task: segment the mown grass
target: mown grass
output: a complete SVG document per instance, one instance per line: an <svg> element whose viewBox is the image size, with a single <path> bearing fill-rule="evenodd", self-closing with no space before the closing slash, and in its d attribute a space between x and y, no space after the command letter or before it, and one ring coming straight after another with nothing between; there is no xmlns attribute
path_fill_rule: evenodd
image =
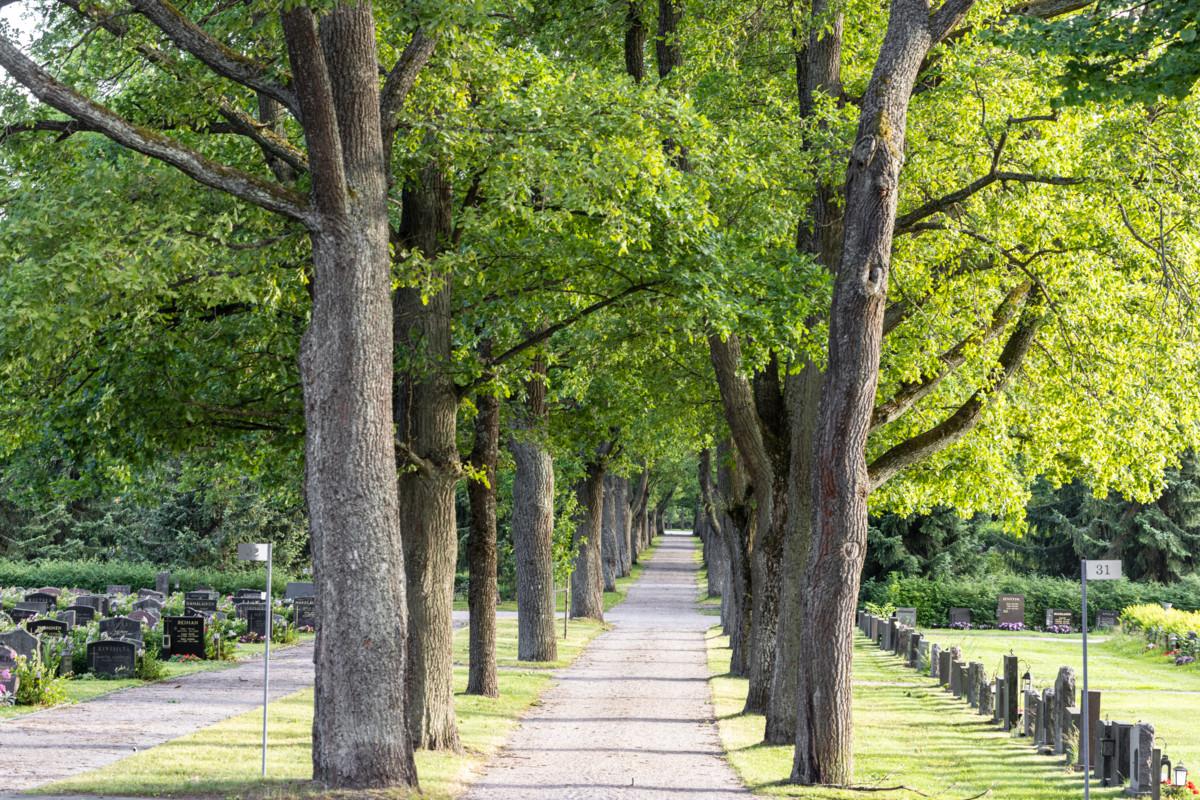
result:
<svg viewBox="0 0 1200 800"><path fill-rule="evenodd" d="M269 707L268 779L259 780L262 708L232 718L99 769L41 788L38 792L114 795L169 796L217 795L228 798L289 797L316 794L311 779L312 690L305 690L275 701ZM560 639L558 662L530 664L516 661L516 620L497 621L498 677L501 697L493 699L465 695L467 629L455 631L455 708L464 752L418 752L416 757L423 797L438 800L459 795L489 757L506 741L524 712L534 704L553 679L550 669L570 663L604 627L591 621L570 621L567 640ZM382 793L380 797L407 797L407 792Z"/></svg>
<svg viewBox="0 0 1200 800"><path fill-rule="evenodd" d="M856 785L875 788L908 787L886 791L853 791L788 785L785 780L791 773L793 750L790 746L762 746L763 716L741 714L747 690L747 680L728 676L729 642L716 626L708 633L708 655L713 699L720 735L731 764L746 785L756 794L812 800L846 800L868 796L888 800L919 800L924 797L965 798L986 796L990 800L1064 800L1082 795L1082 778L1066 770L1061 758L1038 756L1026 740L1004 733L928 680L901 666L898 658L884 654L856 633L853 699ZM1095 798L1117 798L1121 789L1092 789Z"/></svg>
<svg viewBox="0 0 1200 800"><path fill-rule="evenodd" d="M139 679L103 679L84 676L65 681L66 703L85 702L113 692L150 683ZM164 674L160 680L169 680L199 672L230 668L247 659L262 655L265 645L238 643L235 650L235 661L163 662ZM45 710L53 706L12 705L14 706L0 706L0 720L10 719ZM313 634L302 634L297 642L288 645L272 644L272 651L286 648L314 639Z"/></svg>

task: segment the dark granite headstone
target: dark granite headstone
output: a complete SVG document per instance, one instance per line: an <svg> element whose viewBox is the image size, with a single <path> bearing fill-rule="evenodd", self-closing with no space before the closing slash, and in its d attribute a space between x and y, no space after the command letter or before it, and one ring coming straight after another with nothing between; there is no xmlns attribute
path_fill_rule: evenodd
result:
<svg viewBox="0 0 1200 800"><path fill-rule="evenodd" d="M248 632L256 634L260 636L266 636L266 605L262 603L257 604L247 604L242 607L245 613Z"/></svg>
<svg viewBox="0 0 1200 800"><path fill-rule="evenodd" d="M1008 688L1005 678L997 676L994 682L994 701L992 713L992 721L995 723L1003 723L1002 717L1007 704Z"/></svg>
<svg viewBox="0 0 1200 800"><path fill-rule="evenodd" d="M1096 625L1098 629L1112 628L1116 626L1118 622L1118 612L1111 610L1100 610L1097 615L1097 620Z"/></svg>
<svg viewBox="0 0 1200 800"><path fill-rule="evenodd" d="M18 603L8 612L12 622L19 623L25 620L34 618L40 614L46 613L47 609L40 603Z"/></svg>
<svg viewBox="0 0 1200 800"><path fill-rule="evenodd" d="M164 604L166 598L165 593L161 593L156 590L147 589L143 588L138 591L138 599L143 600L147 598L152 598Z"/></svg>
<svg viewBox="0 0 1200 800"><path fill-rule="evenodd" d="M62 638L67 636L70 626L64 621L43 618L30 621L26 623L26 630L35 635L43 635L54 636Z"/></svg>
<svg viewBox="0 0 1200 800"><path fill-rule="evenodd" d="M914 630L909 637L909 648L907 658L909 667L913 669L920 669L921 661L921 651L922 635Z"/></svg>
<svg viewBox="0 0 1200 800"><path fill-rule="evenodd" d="M1021 736L1030 737L1034 737L1037 720L1038 709L1040 702L1037 693L1031 689L1023 691L1023 703L1022 726Z"/></svg>
<svg viewBox="0 0 1200 800"><path fill-rule="evenodd" d="M185 607L199 614L210 614L217 611L218 602L216 598L204 597L193 597L189 600L185 598Z"/></svg>
<svg viewBox="0 0 1200 800"><path fill-rule="evenodd" d="M37 589L37 592L49 595L56 599L62 594L62 589L55 587L44 587Z"/></svg>
<svg viewBox="0 0 1200 800"><path fill-rule="evenodd" d="M1076 678L1074 669L1070 667L1061 667L1055 682L1055 708L1053 714L1052 742L1055 754L1063 754L1065 745L1064 739L1069 722L1066 709L1076 707Z"/></svg>
<svg viewBox="0 0 1200 800"><path fill-rule="evenodd" d="M979 702L979 689L981 681L981 675L983 671L983 664L979 662L969 662L966 682L966 696L969 707L977 707Z"/></svg>
<svg viewBox="0 0 1200 800"><path fill-rule="evenodd" d="M895 609L895 617L901 623L914 628L917 626L917 609L914 607L903 607Z"/></svg>
<svg viewBox="0 0 1200 800"><path fill-rule="evenodd" d="M989 717L993 715L994 694L993 685L986 679L980 682L978 693L978 714L982 716Z"/></svg>
<svg viewBox="0 0 1200 800"><path fill-rule="evenodd" d="M940 685L948 687L951 677L952 653L947 650L943 650L939 655L938 678Z"/></svg>
<svg viewBox="0 0 1200 800"><path fill-rule="evenodd" d="M18 654L10 647L0 644L0 704L10 704L14 699L19 683L17 671L17 660Z"/></svg>
<svg viewBox="0 0 1200 800"><path fill-rule="evenodd" d="M161 616L156 612L151 610L143 610L139 609L130 613L129 618L137 621L148 628L152 628L158 625Z"/></svg>
<svg viewBox="0 0 1200 800"><path fill-rule="evenodd" d="M1053 626L1073 628L1073 616L1072 612L1068 610L1052 609L1046 609L1045 616L1045 627L1049 628Z"/></svg>
<svg viewBox="0 0 1200 800"><path fill-rule="evenodd" d="M966 689L966 680L967 666L963 661L956 660L952 662L950 690L955 697L960 699L964 697Z"/></svg>
<svg viewBox="0 0 1200 800"><path fill-rule="evenodd" d="M1160 777L1152 769L1154 742L1154 726L1149 724L1138 724L1133 727L1130 747L1129 784L1126 790L1127 795L1142 795L1150 793Z"/></svg>
<svg viewBox="0 0 1200 800"><path fill-rule="evenodd" d="M129 595L131 592L131 587L128 585L108 585L106 588L106 594L115 596L120 595Z"/></svg>
<svg viewBox="0 0 1200 800"><path fill-rule="evenodd" d="M91 622L95 617L97 612L92 606L77 604L68 607L67 611L74 612L75 616L76 625L85 625Z"/></svg>
<svg viewBox="0 0 1200 800"><path fill-rule="evenodd" d="M1003 671L1005 684L1007 688L1004 707L1001 712L1002 729L1009 732L1015 724L1018 717L1019 681L1018 675L1019 667L1018 656L1003 656Z"/></svg>
<svg viewBox="0 0 1200 800"><path fill-rule="evenodd" d="M55 619L67 623L69 628L74 628L77 620L75 612L69 608L63 611L57 612L54 616Z"/></svg>
<svg viewBox="0 0 1200 800"><path fill-rule="evenodd" d="M1101 698L1101 691L1091 690L1087 692L1088 708L1089 744L1089 759L1087 763L1083 762L1082 744L1080 748L1079 766L1087 769L1096 767L1098 763L1098 756L1100 744Z"/></svg>
<svg viewBox="0 0 1200 800"><path fill-rule="evenodd" d="M57 595L38 590L40 591L28 593L24 597L24 602L28 604L39 604L43 606L43 611L47 611L57 606Z"/></svg>
<svg viewBox="0 0 1200 800"><path fill-rule="evenodd" d="M1037 719L1037 728L1035 732L1035 742L1039 753L1048 755L1053 753L1054 732L1056 728L1054 689L1046 688L1042 692Z"/></svg>
<svg viewBox="0 0 1200 800"><path fill-rule="evenodd" d="M311 627L315 629L316 625L315 602L315 597L297 597L293 602L293 623L298 628Z"/></svg>
<svg viewBox="0 0 1200 800"><path fill-rule="evenodd" d="M142 625L140 621L127 617L119 616L108 619L101 620L99 624L101 635L113 638L128 638L142 640Z"/></svg>
<svg viewBox="0 0 1200 800"><path fill-rule="evenodd" d="M1003 594L998 596L997 605L997 622L1003 624L1025 624L1025 595L1013 594Z"/></svg>
<svg viewBox="0 0 1200 800"><path fill-rule="evenodd" d="M958 625L971 625L971 613L969 609L965 608L949 608L949 621L951 626Z"/></svg>
<svg viewBox="0 0 1200 800"><path fill-rule="evenodd" d="M315 597L315 584L311 582L290 582L285 586L284 600L294 600L300 597Z"/></svg>
<svg viewBox="0 0 1200 800"><path fill-rule="evenodd" d="M104 613L109 604L108 598L101 595L93 595L86 594L75 597L74 605L81 605L90 607L95 611L99 613Z"/></svg>
<svg viewBox="0 0 1200 800"><path fill-rule="evenodd" d="M0 633L0 645L5 646L15 651L18 656L33 660L38 649L38 638L20 627L11 631Z"/></svg>
<svg viewBox="0 0 1200 800"><path fill-rule="evenodd" d="M930 644L930 667L929 678L939 678L939 673L941 661L941 647L936 643Z"/></svg>
<svg viewBox="0 0 1200 800"><path fill-rule="evenodd" d="M147 610L161 613L164 603L156 598L152 597L147 597L132 604L132 610Z"/></svg>
<svg viewBox="0 0 1200 800"><path fill-rule="evenodd" d="M156 574L155 589L158 593L164 597L170 593L170 577L171 573L168 571L161 571Z"/></svg>
<svg viewBox="0 0 1200 800"><path fill-rule="evenodd" d="M112 639L87 643L87 660L90 672L98 676L115 677L132 677L136 671L137 646L134 642L120 639Z"/></svg>
<svg viewBox="0 0 1200 800"><path fill-rule="evenodd" d="M168 657L179 655L190 655L205 659L205 621L203 617L177 617L169 616L164 618L163 654Z"/></svg>

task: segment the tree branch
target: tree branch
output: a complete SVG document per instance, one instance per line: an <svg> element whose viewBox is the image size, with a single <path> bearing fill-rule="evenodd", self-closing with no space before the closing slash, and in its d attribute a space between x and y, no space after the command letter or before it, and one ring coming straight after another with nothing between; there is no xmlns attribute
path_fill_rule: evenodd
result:
<svg viewBox="0 0 1200 800"><path fill-rule="evenodd" d="M736 335L724 340L716 334L709 334L708 339L710 354L719 389L725 416L737 450L743 461L760 502L766 502L774 483L774 468L763 437L763 425L757 411L753 388L750 382L741 372L741 360L740 341Z"/></svg>
<svg viewBox="0 0 1200 800"><path fill-rule="evenodd" d="M1004 347L997 366L987 384L978 390L949 417L933 427L911 438L898 443L872 461L868 467L871 490L876 490L905 468L944 449L959 440L977 426L990 399L1009 384L1032 346L1043 317L1041 311L1031 306L1026 308Z"/></svg>
<svg viewBox="0 0 1200 800"><path fill-rule="evenodd" d="M429 36L418 27L408 44L387 76L381 91L380 104L384 141L388 142L395 129L397 117L421 70L432 56L437 42L436 36Z"/></svg>
<svg viewBox="0 0 1200 800"><path fill-rule="evenodd" d="M942 41L961 21L974 4L974 0L945 0L941 6L931 14L929 22L929 30L933 46Z"/></svg>
<svg viewBox="0 0 1200 800"><path fill-rule="evenodd" d="M37 65L7 38L0 36L0 66L45 104L101 133L125 147L173 166L202 184L224 191L247 202L308 224L312 217L302 197L282 187L223 164L217 163L157 132L136 126L103 106L91 101L55 79Z"/></svg>
<svg viewBox="0 0 1200 800"><path fill-rule="evenodd" d="M948 209L994 183L1001 182L1035 183L1062 186L1080 185L1086 181L1082 178L1051 176L997 170L994 166L989 172L966 186L930 201L896 219L896 234L908 233L922 220Z"/></svg>
<svg viewBox="0 0 1200 800"><path fill-rule="evenodd" d="M939 356L939 368L935 373L925 378L901 383L889 400L876 407L871 422L871 433L897 419L930 394L941 384L943 380L966 361L966 351L970 344L986 344L999 335L1022 307L1032 288L1032 282L1026 279L1009 292L993 312L991 323L981 336L973 334L962 340Z"/></svg>
<svg viewBox="0 0 1200 800"><path fill-rule="evenodd" d="M273 98L290 111L298 119L302 118L298 98L291 90L271 80L266 67L220 43L166 0L131 0L133 7L165 34L177 47L193 56L221 76Z"/></svg>

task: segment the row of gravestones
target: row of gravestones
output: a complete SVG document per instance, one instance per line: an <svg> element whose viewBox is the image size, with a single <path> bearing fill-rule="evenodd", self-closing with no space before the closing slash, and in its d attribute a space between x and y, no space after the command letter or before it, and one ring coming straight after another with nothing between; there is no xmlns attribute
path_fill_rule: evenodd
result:
<svg viewBox="0 0 1200 800"><path fill-rule="evenodd" d="M1080 710L1076 705L1076 675L1071 667L1060 668L1054 687L1035 692L1028 676L1019 680L1017 656L1003 656L1002 674L989 677L982 662L965 662L958 646L945 649L927 640L908 620L915 620L915 609L899 609L889 620L860 610L857 619L858 629L881 649L903 658L907 666L938 680L938 684L1008 732L1020 724L1019 734L1029 738L1041 754L1066 756L1067 764L1081 770L1091 768L1097 780L1105 787L1126 785L1126 795L1159 797L1162 752L1154 747L1154 726L1149 724L1100 721L1101 692L1092 690L1087 694L1090 740L1088 764L1084 764L1082 748L1077 745L1082 727Z"/></svg>
<svg viewBox="0 0 1200 800"><path fill-rule="evenodd" d="M1025 596L1017 594L1001 594L997 600L996 620L999 625L1025 625ZM1044 628L1074 628L1074 615L1070 610L1056 609L1045 609ZM972 620L970 608L952 607L948 610L950 626L954 627L971 626ZM1097 612L1096 628L1114 628L1118 621L1118 612L1111 610L1101 610Z"/></svg>

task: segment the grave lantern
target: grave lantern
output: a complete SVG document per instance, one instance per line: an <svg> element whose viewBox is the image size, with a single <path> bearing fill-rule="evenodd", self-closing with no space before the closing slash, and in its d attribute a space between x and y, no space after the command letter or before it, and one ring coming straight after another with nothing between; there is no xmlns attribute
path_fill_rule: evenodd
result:
<svg viewBox="0 0 1200 800"><path fill-rule="evenodd" d="M1027 668L1027 670L1022 677L1022 684L1024 692L1028 692L1032 690L1032 678L1031 673Z"/></svg>
<svg viewBox="0 0 1200 800"><path fill-rule="evenodd" d="M1160 783L1168 785L1172 783L1172 765L1169 757L1164 750L1161 756L1160 779Z"/></svg>
<svg viewBox="0 0 1200 800"><path fill-rule="evenodd" d="M1186 767L1181 762L1174 766L1174 785L1180 787L1186 786L1188 772Z"/></svg>
<svg viewBox="0 0 1200 800"><path fill-rule="evenodd" d="M1115 757L1117 743L1116 739L1104 737L1100 739L1100 755L1105 759L1111 759Z"/></svg>

